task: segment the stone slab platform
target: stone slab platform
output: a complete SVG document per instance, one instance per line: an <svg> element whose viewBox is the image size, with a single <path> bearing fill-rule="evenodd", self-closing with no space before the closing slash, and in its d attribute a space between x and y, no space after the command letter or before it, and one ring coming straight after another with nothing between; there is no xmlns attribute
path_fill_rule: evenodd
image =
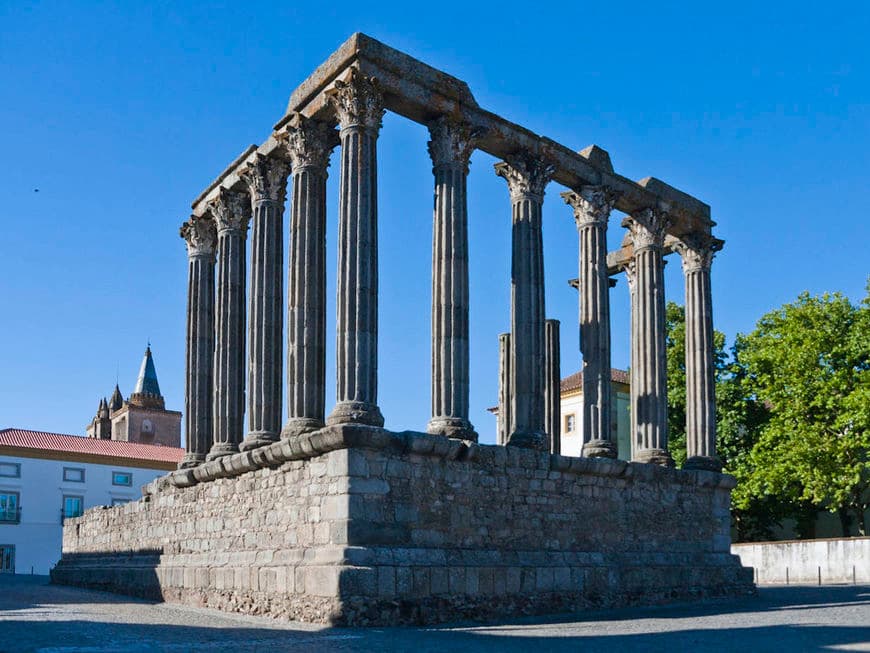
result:
<svg viewBox="0 0 870 653"><path fill-rule="evenodd" d="M562 457L517 448L475 444L414 432L394 433L373 427L334 427L168 475L145 487L143 499L123 506L93 509L64 526L63 558L52 573L52 581L195 605L296 620L343 625L423 623L569 611L593 607L656 603L686 598L754 593L751 571L729 552L729 498L733 478L710 472L677 470L619 461Z"/></svg>

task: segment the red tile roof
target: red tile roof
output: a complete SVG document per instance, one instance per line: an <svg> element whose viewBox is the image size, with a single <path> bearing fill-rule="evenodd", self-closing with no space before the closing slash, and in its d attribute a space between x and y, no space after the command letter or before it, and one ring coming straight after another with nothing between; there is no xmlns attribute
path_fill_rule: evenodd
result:
<svg viewBox="0 0 870 653"><path fill-rule="evenodd" d="M180 448L112 440L107 440L37 431L8 428L0 431L0 446L79 454L85 454L117 458L166 463L179 463L186 452Z"/></svg>
<svg viewBox="0 0 870 653"><path fill-rule="evenodd" d="M582 380L583 376L582 371L579 371L562 379L560 383L560 393L576 391L582 389ZM622 383L627 385L630 384L629 372L611 367L611 378L612 382Z"/></svg>

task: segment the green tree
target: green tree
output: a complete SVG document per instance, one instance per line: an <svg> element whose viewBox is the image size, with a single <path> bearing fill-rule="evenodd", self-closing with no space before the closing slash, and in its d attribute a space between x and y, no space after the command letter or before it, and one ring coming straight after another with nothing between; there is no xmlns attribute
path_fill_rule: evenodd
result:
<svg viewBox="0 0 870 653"><path fill-rule="evenodd" d="M797 516L813 508L823 508L840 515L846 527L849 521L856 523L861 534L869 531L864 516L870 504L870 317L870 288L868 284L868 295L859 307L838 293L814 297L804 292L797 301L763 315L752 333L740 340L741 362L746 366L742 384L744 393L767 408L769 415L737 476L741 482L734 494L735 506L739 509L766 497L776 497L784 505L791 505Z"/></svg>

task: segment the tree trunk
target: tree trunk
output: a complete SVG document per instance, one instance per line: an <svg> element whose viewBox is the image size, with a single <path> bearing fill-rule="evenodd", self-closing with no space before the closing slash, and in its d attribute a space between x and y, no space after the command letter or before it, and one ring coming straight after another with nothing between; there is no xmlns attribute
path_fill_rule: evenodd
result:
<svg viewBox="0 0 870 653"><path fill-rule="evenodd" d="M842 537L851 537L851 528L853 520L848 508L841 508L837 510L840 521L842 530Z"/></svg>

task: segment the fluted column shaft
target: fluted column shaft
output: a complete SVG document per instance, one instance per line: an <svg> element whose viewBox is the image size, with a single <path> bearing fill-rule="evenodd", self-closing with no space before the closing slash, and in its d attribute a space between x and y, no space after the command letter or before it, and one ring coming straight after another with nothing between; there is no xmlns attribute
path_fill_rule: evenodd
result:
<svg viewBox="0 0 870 653"><path fill-rule="evenodd" d="M246 194L221 189L219 197L209 207L217 225L217 291L216 334L213 397L214 435L208 460L238 452L244 429L245 368L244 362L245 352L246 235L251 212L251 202Z"/></svg>
<svg viewBox="0 0 870 653"><path fill-rule="evenodd" d="M287 152L292 165L292 187L290 219L287 328L287 420L282 430L282 437L286 438L321 428L325 420L326 296L326 183L330 152L338 143L338 136L335 130L323 123L295 116L286 134Z"/></svg>
<svg viewBox="0 0 870 653"><path fill-rule="evenodd" d="M553 319L545 319L545 364L544 368L545 384L545 413L544 420L547 437L548 449L550 453L557 454L561 453L561 400L560 343L560 321Z"/></svg>
<svg viewBox="0 0 870 653"><path fill-rule="evenodd" d="M606 232L609 215L618 196L605 186L583 186L580 191L563 193L562 197L574 208L574 215L579 237L579 303L580 347L582 355L582 369L583 407L581 417L584 456L616 458L618 451L611 432L611 355L609 281L607 270Z"/></svg>
<svg viewBox="0 0 870 653"><path fill-rule="evenodd" d="M181 236L187 241L188 255L188 287L185 404L186 432L186 453L179 467L186 468L195 466L205 461L211 443L213 426L212 404L214 340L214 274L216 235L214 223L210 218L194 216L181 227Z"/></svg>
<svg viewBox="0 0 870 653"><path fill-rule="evenodd" d="M249 187L252 202L251 265L248 334L248 418L249 432L239 448L244 450L252 449L278 440L281 427L281 407L282 341L283 319L282 311L283 241L283 214L288 166L285 161L258 155L241 174Z"/></svg>
<svg viewBox="0 0 870 653"><path fill-rule="evenodd" d="M384 420L377 403L378 275L377 220L377 139L384 111L382 98L376 82L353 69L349 81L337 81L327 96L339 119L341 150L336 328L337 332L336 357L337 372L336 405L327 420L329 424L354 423L383 426Z"/></svg>
<svg viewBox="0 0 870 653"><path fill-rule="evenodd" d="M687 239L677 246L682 256L685 279L685 320L686 412L687 458L684 468L720 471L722 466L716 452L715 372L710 270L713 256L722 246L722 240L701 236Z"/></svg>
<svg viewBox="0 0 870 653"><path fill-rule="evenodd" d="M544 428L544 318L545 313L542 226L542 208L544 189L553 171L553 167L531 157L519 156L496 165L496 172L508 182L512 204L511 338L512 409L511 413L513 428L508 445L541 449L546 447Z"/></svg>
<svg viewBox="0 0 870 653"><path fill-rule="evenodd" d="M427 427L429 433L477 441L477 435L469 420L469 303L467 205L466 192L469 158L473 150L474 134L466 125L442 117L430 125L429 151L432 161L435 180L435 201L433 222L432 277L432 362L431 417Z"/></svg>
<svg viewBox="0 0 870 653"><path fill-rule="evenodd" d="M634 249L635 279L635 302L637 313L633 320L636 341L634 352L637 356L633 381L638 389L632 392L632 408L637 414L636 436L638 447L633 458L638 461L673 466L673 461L667 449L667 380L663 244L668 214L657 210L647 209L626 219L623 224L629 227Z"/></svg>
<svg viewBox="0 0 870 653"><path fill-rule="evenodd" d="M631 260L625 265L624 269L630 296L630 364L629 373L630 395L630 443L631 447L630 460L637 460L636 454L640 451L640 444L638 440L637 415L636 406L638 402L638 396L639 384L636 377L637 368L639 364L639 355L637 349L639 335L636 325L638 313L636 285L636 268L635 261Z"/></svg>
<svg viewBox="0 0 870 653"><path fill-rule="evenodd" d="M506 445L512 432L511 407L511 401L512 391L511 387L512 377L510 365L511 361L511 335L507 333L499 334L499 374L498 397L498 425L497 444Z"/></svg>

